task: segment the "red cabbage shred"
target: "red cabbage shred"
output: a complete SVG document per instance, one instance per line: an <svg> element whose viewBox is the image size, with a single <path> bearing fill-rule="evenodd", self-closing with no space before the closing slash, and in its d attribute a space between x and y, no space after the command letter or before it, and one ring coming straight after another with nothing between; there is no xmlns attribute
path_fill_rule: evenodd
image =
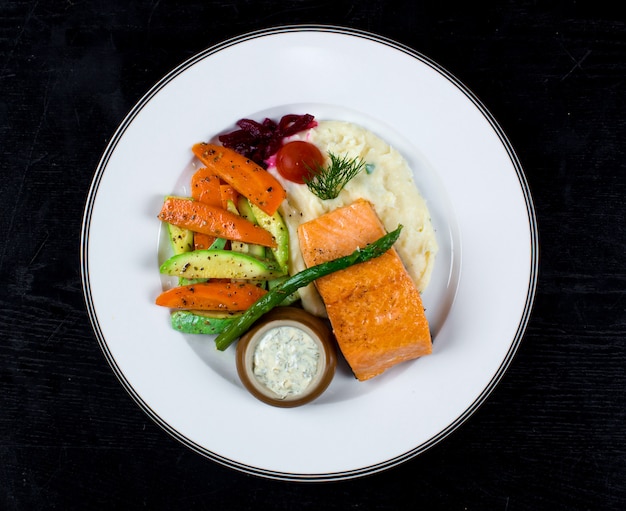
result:
<svg viewBox="0 0 626 511"><path fill-rule="evenodd" d="M239 129L219 136L219 140L224 146L232 149L250 159L264 168L267 168L266 160L278 151L282 144L283 138L293 135L301 131L317 126L314 116L309 114L289 114L282 117L278 123L268 118L261 123L250 119L241 119L236 123Z"/></svg>

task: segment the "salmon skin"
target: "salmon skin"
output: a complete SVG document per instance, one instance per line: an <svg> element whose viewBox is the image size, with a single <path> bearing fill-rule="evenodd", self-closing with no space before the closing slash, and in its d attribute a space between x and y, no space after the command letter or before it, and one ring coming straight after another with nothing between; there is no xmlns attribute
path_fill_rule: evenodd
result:
<svg viewBox="0 0 626 511"><path fill-rule="evenodd" d="M432 350L432 341L420 294L394 248L379 257L315 280L315 284L324 302L338 345L357 379L363 381L378 375L398 363L430 354ZM303 258L308 267L346 255L375 241L387 232L371 204L364 200L358 200L351 204L332 211L299 226L298 235Z"/></svg>

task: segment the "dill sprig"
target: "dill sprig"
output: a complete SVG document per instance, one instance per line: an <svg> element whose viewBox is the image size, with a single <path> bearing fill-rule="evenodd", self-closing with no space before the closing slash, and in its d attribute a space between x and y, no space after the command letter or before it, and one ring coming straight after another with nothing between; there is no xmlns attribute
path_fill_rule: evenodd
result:
<svg viewBox="0 0 626 511"><path fill-rule="evenodd" d="M336 198L347 183L357 175L365 166L365 162L361 159L357 157L351 159L347 156L340 157L332 153L328 153L331 162L325 167L318 165L316 169L311 169L311 177L304 180L310 191L323 200L327 200Z"/></svg>

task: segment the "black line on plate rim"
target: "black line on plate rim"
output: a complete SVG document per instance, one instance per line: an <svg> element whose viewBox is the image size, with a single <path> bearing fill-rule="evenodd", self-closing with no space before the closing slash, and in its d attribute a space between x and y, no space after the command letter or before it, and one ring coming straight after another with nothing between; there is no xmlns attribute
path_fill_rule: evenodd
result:
<svg viewBox="0 0 626 511"><path fill-rule="evenodd" d="M469 418L487 398L501 379L513 360L525 332L533 307L537 282L539 254L537 225L534 207L528 183L520 162L510 142L496 120L477 97L451 73L426 56L403 44L383 36L362 30L332 25L284 25L260 30L243 34L224 41L194 55L169 72L151 88L132 108L118 127L102 155L87 196L81 231L80 264L84 298L91 324L101 349L118 380L133 399L148 416L174 438L195 452L229 468L260 477L293 482L325 482L345 480L373 474L394 467L419 455L444 439ZM402 52L432 68L455 85L483 115L499 138L514 166L525 200L531 236L531 254L529 282L525 305L514 337L503 361L487 386L469 407L454 421L436 435L411 450L383 462L356 469L338 472L307 474L278 472L247 465L217 454L191 441L160 418L141 398L119 369L103 335L92 300L88 267L88 253L89 231L94 203L102 177L112 154L119 141L136 116L157 93L174 78L198 62L224 49L253 39L292 32L308 32L333 33L352 36L376 42Z"/></svg>

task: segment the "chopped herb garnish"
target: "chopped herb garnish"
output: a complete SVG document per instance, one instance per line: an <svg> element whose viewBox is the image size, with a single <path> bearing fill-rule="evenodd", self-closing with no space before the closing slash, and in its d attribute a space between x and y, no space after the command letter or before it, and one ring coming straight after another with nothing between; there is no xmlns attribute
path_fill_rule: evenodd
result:
<svg viewBox="0 0 626 511"><path fill-rule="evenodd" d="M366 166L364 161L357 157L351 159L347 156L341 157L329 152L330 164L324 167L318 166L317 169L311 169L312 177L304 180L310 191L323 200L333 199L337 197L346 184L352 179Z"/></svg>

